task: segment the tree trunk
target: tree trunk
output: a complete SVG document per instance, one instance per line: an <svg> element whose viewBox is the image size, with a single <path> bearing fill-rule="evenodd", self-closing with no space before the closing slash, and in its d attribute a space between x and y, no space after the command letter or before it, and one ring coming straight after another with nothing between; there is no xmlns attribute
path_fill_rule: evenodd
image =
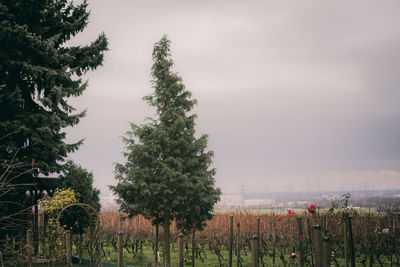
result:
<svg viewBox="0 0 400 267"><path fill-rule="evenodd" d="M154 226L155 230L154 239L155 240L154 249L154 266L157 267L158 267L159 254L158 250L159 236L159 225L158 223Z"/></svg>
<svg viewBox="0 0 400 267"><path fill-rule="evenodd" d="M165 215L164 218L163 229L164 227L164 244L163 242L164 248L164 266L167 267L171 267L170 254L170 222L169 215Z"/></svg>
<svg viewBox="0 0 400 267"><path fill-rule="evenodd" d="M79 235L79 264L82 264L83 256L83 245L82 247L83 241L83 235L81 232Z"/></svg>

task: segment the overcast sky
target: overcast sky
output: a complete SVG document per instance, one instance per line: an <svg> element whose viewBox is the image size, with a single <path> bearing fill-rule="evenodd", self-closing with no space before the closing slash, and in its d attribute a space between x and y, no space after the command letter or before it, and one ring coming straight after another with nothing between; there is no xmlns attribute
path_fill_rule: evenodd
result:
<svg viewBox="0 0 400 267"><path fill-rule="evenodd" d="M113 162L124 162L121 153L124 149L121 138L129 128L129 122L142 123L145 117L154 116L154 111L141 98L153 92L149 82L153 45L166 33L169 37L176 70L182 77L184 83L198 101L194 112L198 114L197 133L209 135L209 149L215 151L214 166L217 170L216 181L225 193L239 191L241 183L249 191L269 190L274 191L316 189L379 189L400 188L400 51L400 1L347 1L131 1L89 0L90 23L84 32L78 35L70 44L85 44L94 40L103 30L108 37L110 50L106 53L103 66L88 74L89 86L83 96L70 100L78 110L88 108L88 116L72 129L67 129L69 142L85 138L85 143L70 157L94 173L95 185L102 190L103 195L108 195L107 185L115 184Z"/></svg>

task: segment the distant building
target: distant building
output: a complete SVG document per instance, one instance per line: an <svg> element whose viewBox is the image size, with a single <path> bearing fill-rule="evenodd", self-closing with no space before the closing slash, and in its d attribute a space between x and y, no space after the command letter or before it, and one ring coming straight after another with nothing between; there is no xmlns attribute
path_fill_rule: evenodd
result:
<svg viewBox="0 0 400 267"><path fill-rule="evenodd" d="M273 199L246 199L245 202L245 206L248 207L252 207L267 206L271 206L273 202Z"/></svg>
<svg viewBox="0 0 400 267"><path fill-rule="evenodd" d="M243 208L245 207L241 207L242 200L242 196L238 194L222 194L221 196L221 200L216 204L217 208Z"/></svg>

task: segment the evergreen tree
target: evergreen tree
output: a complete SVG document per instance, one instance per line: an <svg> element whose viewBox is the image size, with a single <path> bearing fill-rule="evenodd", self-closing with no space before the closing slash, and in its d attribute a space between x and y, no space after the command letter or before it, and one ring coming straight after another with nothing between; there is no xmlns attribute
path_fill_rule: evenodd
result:
<svg viewBox="0 0 400 267"><path fill-rule="evenodd" d="M59 182L60 188L69 189L67 188L73 189L77 196L78 202L87 204L94 208L98 213L101 207L99 198L100 190L93 187L93 174L72 161L68 161L64 166L64 170L60 176ZM82 234L89 225L90 223L94 224L95 215L92 210L88 209L87 212L80 207L72 207L66 210L61 219L61 225L66 225L68 229L72 229L73 234Z"/></svg>
<svg viewBox="0 0 400 267"><path fill-rule="evenodd" d="M35 165L37 169L36 175L40 173L46 174L61 171L61 164L68 154L78 148L81 142L66 144L63 128L76 125L86 112L75 112L74 108L68 104L68 98L81 95L87 85L80 77L89 70L95 69L103 62L103 55L107 48L107 41L105 35L101 34L93 43L85 46L68 46L67 42L87 26L89 14L85 0L81 4L77 5L68 0L38 0L34 1L18 0L0 0L0 137L4 137L3 142L5 149L0 149L0 159L10 159L18 151L17 156L20 162L24 160Z"/></svg>
<svg viewBox="0 0 400 267"><path fill-rule="evenodd" d="M162 223L164 230L164 244L165 266L170 266L170 234L169 230L171 221L176 220L178 228L183 232L190 230L193 226L200 229L204 226L204 222L212 218L212 211L215 203L219 200L220 190L215 187L215 169L210 168L213 153L206 150L207 142L207 135L203 135L199 138L195 138L195 122L196 114L189 114L196 102L191 97L191 93L186 90L181 78L172 71L173 62L170 52L170 42L165 35L160 41L155 44L152 57L154 62L151 73L154 93L144 98L150 105L156 108L156 116L146 124L142 125L131 124L132 130L127 133L124 139L127 150L124 154L127 160L124 164L116 164L115 173L119 184L110 187L118 197L118 201L122 210L132 215L141 214L150 219L155 223Z"/></svg>

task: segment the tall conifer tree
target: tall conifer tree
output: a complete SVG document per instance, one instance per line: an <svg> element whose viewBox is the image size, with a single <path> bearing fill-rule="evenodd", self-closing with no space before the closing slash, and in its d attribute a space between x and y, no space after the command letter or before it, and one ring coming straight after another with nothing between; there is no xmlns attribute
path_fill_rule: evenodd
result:
<svg viewBox="0 0 400 267"><path fill-rule="evenodd" d="M2 143L0 154L0 159L11 159L18 150L17 157L35 165L39 173L57 172L61 170L61 162L66 158L68 153L77 149L81 142L66 144L63 128L76 125L86 112L75 112L74 108L68 104L68 98L81 95L87 85L80 77L89 70L95 69L102 64L104 53L107 49L107 41L104 34L100 34L98 38L89 45L81 46L68 46L67 42L87 26L89 14L85 0L79 6L68 0L37 0L33 1L19 0L0 0L0 136Z"/></svg>
<svg viewBox="0 0 400 267"><path fill-rule="evenodd" d="M155 44L153 52L153 64L151 74L154 93L144 98L150 105L156 108L156 116L146 124L142 125L131 124L132 130L127 133L124 139L127 149L124 155L127 160L124 164L117 164L115 171L118 184L110 187L117 196L122 210L132 215L141 214L150 219L155 223L162 223L164 230L164 246L165 266L170 266L170 234L169 230L171 221L176 220L178 228L185 233L193 227L200 229L204 226L204 222L212 218L212 210L220 195L220 190L215 187L215 169L210 168L212 161L213 152L206 150L207 144L207 135L203 135L199 138L195 138L195 121L196 115L190 113L196 101L191 98L191 93L186 89L180 77L172 71L173 63L170 51L170 42L165 35L160 41Z"/></svg>

